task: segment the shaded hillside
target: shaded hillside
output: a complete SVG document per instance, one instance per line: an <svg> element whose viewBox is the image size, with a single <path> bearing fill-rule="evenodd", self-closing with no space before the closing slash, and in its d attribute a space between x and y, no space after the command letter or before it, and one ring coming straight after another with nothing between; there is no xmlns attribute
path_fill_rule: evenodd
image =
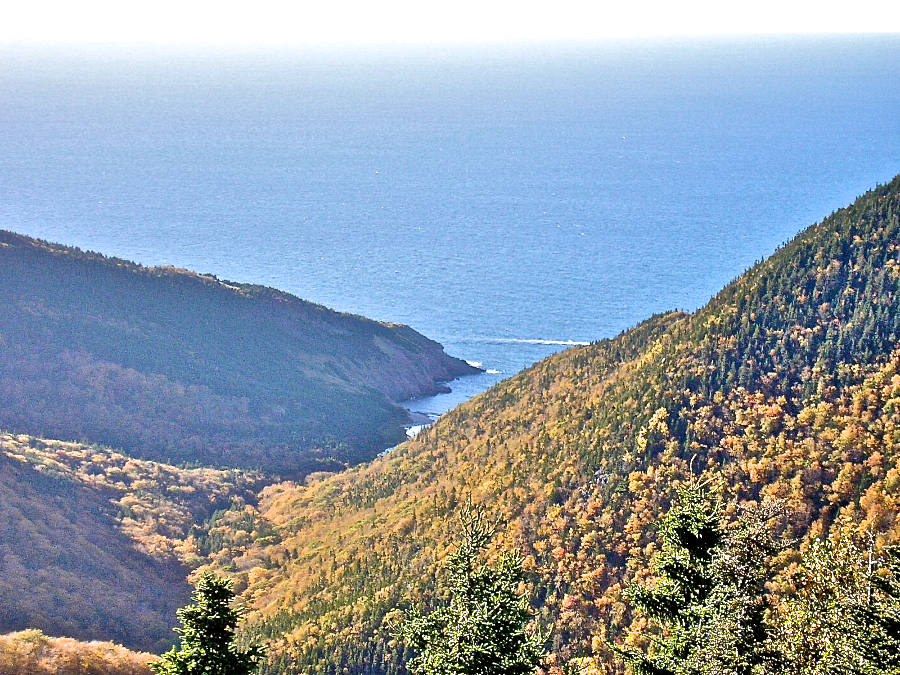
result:
<svg viewBox="0 0 900 675"><path fill-rule="evenodd" d="M697 313L660 315L615 338L557 354L463 405L384 458L308 486L287 483L267 488L253 517L276 533L278 541L247 542L236 566L253 609L249 630L274 642L270 672L402 673L404 656L385 627L398 603L431 601L436 562L446 556L455 510L468 493L505 517L501 546L521 549L537 587L535 596L544 618L556 622L552 647L562 658L603 652L603 635L623 632L629 619L621 590L655 551L653 523L667 507L675 485L693 470L713 477L728 502L780 496L794 509L789 535L806 538L829 531L839 516L883 542L898 540L900 491L900 176L813 227L735 281Z"/></svg>
<svg viewBox="0 0 900 675"><path fill-rule="evenodd" d="M35 629L85 640L103 639L146 650L157 650L174 640L175 611L190 598L187 570L201 560L195 539L198 527L217 510L251 498L262 477L208 469L182 469L134 459L96 447L34 439L24 436L0 435L0 631Z"/></svg>
<svg viewBox="0 0 900 675"><path fill-rule="evenodd" d="M272 289L223 281L173 268L149 268L0 231L0 428L47 437L103 443L144 457L177 463L192 461L213 465L263 469L294 476L339 462L356 463L403 439L407 414L396 402L436 391L439 383L477 370L445 354L439 345L403 325L377 323L357 316L341 314Z"/></svg>
<svg viewBox="0 0 900 675"><path fill-rule="evenodd" d="M50 637L35 629L0 636L0 675L152 675L148 664L153 658L150 654L130 651L118 645L107 642L81 642L68 638Z"/></svg>

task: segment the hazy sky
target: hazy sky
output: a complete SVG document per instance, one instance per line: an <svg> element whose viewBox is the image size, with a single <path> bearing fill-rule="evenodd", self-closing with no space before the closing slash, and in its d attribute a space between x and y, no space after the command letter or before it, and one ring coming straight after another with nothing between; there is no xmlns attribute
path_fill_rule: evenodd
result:
<svg viewBox="0 0 900 675"><path fill-rule="evenodd" d="M547 40L577 40L627 36L737 33L900 32L900 0L502 0L318 0L130 0L20 0L5 3L0 15L0 42L122 42L305 45L353 43L358 44L492 42Z"/></svg>

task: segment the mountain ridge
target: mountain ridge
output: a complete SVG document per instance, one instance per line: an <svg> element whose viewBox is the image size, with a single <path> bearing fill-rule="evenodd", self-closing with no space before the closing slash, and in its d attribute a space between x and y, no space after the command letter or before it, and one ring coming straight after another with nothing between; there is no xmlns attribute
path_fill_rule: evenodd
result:
<svg viewBox="0 0 900 675"><path fill-rule="evenodd" d="M899 539L896 517L900 431L900 384L897 345L900 334L900 176L804 231L766 260L745 272L697 312L661 314L616 337L553 355L455 409L388 456L306 487L291 483L266 487L258 511L279 534L278 546L248 546L238 562L252 558L257 564L245 596L253 609L247 630L274 643L273 658L267 672L403 673L403 650L391 650L390 620L398 606L439 601L432 590L452 536L448 519L468 494L507 522L496 546L522 550L542 619L556 623L552 648L562 658L604 652L603 635L627 632L629 615L621 590L640 575L655 546L651 525L665 509L677 483L696 472L713 480L727 503L780 497L795 510L787 535L806 542L849 518L860 531L870 526L883 543Z"/></svg>
<svg viewBox="0 0 900 675"><path fill-rule="evenodd" d="M0 350L4 356L0 370L0 428L62 439L98 442L159 460L260 468L291 475L358 462L403 439L408 414L397 402L442 390L442 382L479 371L463 361L447 356L439 345L406 326L379 322L334 311L267 287L226 281L171 267L150 267L0 231Z"/></svg>
<svg viewBox="0 0 900 675"><path fill-rule="evenodd" d="M453 410L389 454L340 472L266 484L251 497L221 500L196 493L208 518L196 525L145 508L164 494L173 514L190 492L169 493L164 481L149 481L146 494L120 476L128 461L83 448L69 449L45 440L6 438L8 456L117 490L118 522L136 542L155 542L154 552L181 551L198 570L212 569L232 577L248 614L243 637L265 642L271 650L263 674L404 675L407 655L390 628L410 605L432 606L443 601L441 565L453 547L453 515L469 497L503 522L491 551L520 550L539 623L555 625L550 646L554 664L592 655L599 673L621 674L606 639L628 640L636 629L623 589L646 578L657 545L653 528L682 481L699 476L733 513L756 501L779 499L792 510L782 535L798 544L779 555L773 590L786 593L803 545L832 532L871 533L879 547L900 540L900 175L808 229L735 280L695 313L660 313L617 336L550 356ZM144 462L129 467L134 476L177 474L180 487L207 485L202 468L196 475Z"/></svg>

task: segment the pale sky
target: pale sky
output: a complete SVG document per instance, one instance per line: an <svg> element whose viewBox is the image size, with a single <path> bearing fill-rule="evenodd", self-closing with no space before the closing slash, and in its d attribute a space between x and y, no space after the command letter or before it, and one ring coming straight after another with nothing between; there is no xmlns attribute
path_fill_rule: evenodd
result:
<svg viewBox="0 0 900 675"><path fill-rule="evenodd" d="M448 44L457 43L586 40L640 36L775 33L815 33L900 32L900 0L450 0L294 0L5 0L0 11L0 42L214 44L309 46L325 44Z"/></svg>

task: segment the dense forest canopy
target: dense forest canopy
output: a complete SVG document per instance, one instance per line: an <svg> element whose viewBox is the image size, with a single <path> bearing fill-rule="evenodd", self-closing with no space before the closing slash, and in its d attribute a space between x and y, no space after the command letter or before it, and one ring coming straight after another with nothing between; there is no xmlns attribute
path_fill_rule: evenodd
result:
<svg viewBox="0 0 900 675"><path fill-rule="evenodd" d="M847 522L854 531L872 531L880 545L896 540L900 441L900 313L898 309L900 268L900 176L814 226L736 280L697 312L658 315L617 337L550 357L454 410L387 457L307 486L291 483L270 486L262 494L257 513L278 533L278 543L250 544L237 560L211 554L216 564L236 571L253 559L245 596L253 609L247 630L274 643L270 672L404 673L404 655L392 647L385 628L398 605L434 602L435 572L449 548L448 518L468 494L496 512L507 524L497 548L520 549L537 588L536 606L556 626L551 647L560 659L595 654L608 658L606 636L627 635L633 616L622 594L627 585L646 576L657 544L653 524L668 507L676 486L692 473L715 477L721 495L729 505L778 497L792 509L783 535L798 542L777 561L788 571L799 547Z"/></svg>
<svg viewBox="0 0 900 675"><path fill-rule="evenodd" d="M147 663L153 659L151 654L140 652L132 652L118 645L108 642L80 642L70 638L57 638L48 636L37 630L27 630L0 636L0 675L153 675Z"/></svg>
<svg viewBox="0 0 900 675"><path fill-rule="evenodd" d="M157 651L172 645L176 609L189 597L188 571L201 563L206 522L220 510L255 501L255 494L266 481L261 474L203 468L185 469L137 459L101 447L0 434L0 632L35 628L52 635L91 640L111 640L132 648Z"/></svg>

